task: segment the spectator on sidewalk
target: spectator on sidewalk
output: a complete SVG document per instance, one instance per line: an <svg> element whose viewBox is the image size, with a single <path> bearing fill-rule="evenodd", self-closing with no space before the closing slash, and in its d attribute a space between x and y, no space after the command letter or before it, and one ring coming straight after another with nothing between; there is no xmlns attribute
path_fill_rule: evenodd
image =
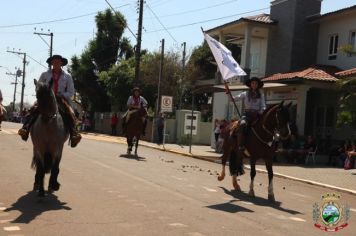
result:
<svg viewBox="0 0 356 236"><path fill-rule="evenodd" d="M346 157L344 165L344 169L348 170L349 169L353 169L354 167L356 155L356 150L355 143L356 142L352 141L350 146L348 150L347 148L346 155Z"/></svg>
<svg viewBox="0 0 356 236"><path fill-rule="evenodd" d="M113 113L111 117L111 135L116 135L117 133L117 129L118 117L116 113Z"/></svg>
<svg viewBox="0 0 356 236"><path fill-rule="evenodd" d="M298 156L297 164L298 163L305 163L306 156L309 152L313 152L315 151L317 146L316 145L314 138L310 135L308 135L304 143L303 148L301 151L301 155Z"/></svg>
<svg viewBox="0 0 356 236"><path fill-rule="evenodd" d="M287 154L288 158L287 158L291 163L295 163L296 162L298 164L302 164L298 161L300 161L298 157L298 153L300 152L300 144L296 136L297 135L292 134L290 137L289 148L288 146Z"/></svg>
<svg viewBox="0 0 356 236"><path fill-rule="evenodd" d="M163 143L164 129L164 115L161 113L160 112L157 120L157 128L158 136L158 140L157 144L160 145Z"/></svg>
<svg viewBox="0 0 356 236"><path fill-rule="evenodd" d="M215 146L217 146L218 138L219 140L220 130L220 121L217 119L215 119L214 124L214 132L215 142Z"/></svg>

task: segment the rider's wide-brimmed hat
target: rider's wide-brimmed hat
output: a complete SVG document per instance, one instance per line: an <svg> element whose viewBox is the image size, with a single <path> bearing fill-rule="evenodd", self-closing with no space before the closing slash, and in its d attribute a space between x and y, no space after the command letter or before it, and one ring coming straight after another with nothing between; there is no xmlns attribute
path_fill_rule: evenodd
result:
<svg viewBox="0 0 356 236"><path fill-rule="evenodd" d="M262 88L264 86L264 82L260 79L256 77L252 77L252 78L246 81L245 84L246 86L251 87L251 82L254 81L258 82L258 89Z"/></svg>
<svg viewBox="0 0 356 236"><path fill-rule="evenodd" d="M136 91L141 92L140 88L139 87L135 87L130 91L133 93Z"/></svg>
<svg viewBox="0 0 356 236"><path fill-rule="evenodd" d="M62 66L64 66L68 64L68 60L60 55L53 55L46 60L46 61L48 64L52 64L52 61L55 59L60 59L62 62Z"/></svg>

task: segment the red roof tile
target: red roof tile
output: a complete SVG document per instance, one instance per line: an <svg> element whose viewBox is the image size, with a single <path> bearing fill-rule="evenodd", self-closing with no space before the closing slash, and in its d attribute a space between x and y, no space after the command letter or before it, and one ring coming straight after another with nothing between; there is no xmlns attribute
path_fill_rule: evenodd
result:
<svg viewBox="0 0 356 236"><path fill-rule="evenodd" d="M323 69L319 67L311 67L304 70L296 72L286 73L280 74L282 73L275 74L271 76L265 78L262 80L266 82L271 81L287 80L296 79L301 79L312 80L330 82L334 82L338 80L337 78L333 76L334 73L329 74L331 73L326 72L327 70L328 69Z"/></svg>
<svg viewBox="0 0 356 236"><path fill-rule="evenodd" d="M342 71L335 74L336 76L344 78L344 77L355 76L356 74L356 68L352 68L352 69Z"/></svg>

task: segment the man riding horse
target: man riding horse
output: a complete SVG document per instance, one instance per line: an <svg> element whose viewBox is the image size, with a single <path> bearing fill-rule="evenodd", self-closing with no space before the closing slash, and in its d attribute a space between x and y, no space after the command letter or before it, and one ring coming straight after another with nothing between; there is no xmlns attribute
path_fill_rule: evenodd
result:
<svg viewBox="0 0 356 236"><path fill-rule="evenodd" d="M146 112L147 106L148 104L146 99L144 97L140 96L140 88L138 87L134 87L132 90L132 94L128 99L127 104L128 110L125 114L123 118L123 122L122 126L123 130L123 133L126 133L126 128L132 114L133 113L142 108L146 109L145 110L145 112L147 115L147 110ZM142 117L143 126L142 135L145 136L145 132L147 124L146 114L145 116Z"/></svg>
<svg viewBox="0 0 356 236"><path fill-rule="evenodd" d="M56 97L56 99L59 107L59 111L64 120L65 126L69 129L70 137L70 141L71 147L76 147L81 139L81 135L77 131L75 127L76 122L76 118L73 111L72 107L70 106L71 102L71 98L74 94L74 84L71 76L67 73L62 70L62 66L67 66L68 60L60 55L53 55L47 59L47 63L53 67L49 70L41 74L39 82L44 82L49 84L52 79L53 85L52 89ZM18 132L18 133L24 141L27 141L29 134L30 129L32 125L33 125L39 114L38 108L36 104L30 109L30 113L27 118L23 126Z"/></svg>
<svg viewBox="0 0 356 236"><path fill-rule="evenodd" d="M244 109L244 114L241 119L238 131L238 145L239 151L245 152L245 142L246 136L249 130L250 125L263 113L266 108L265 100L263 92L260 90L264 84L259 78L255 77L250 79L245 83L249 88L249 90L242 93L238 95L233 97L235 101L242 101Z"/></svg>

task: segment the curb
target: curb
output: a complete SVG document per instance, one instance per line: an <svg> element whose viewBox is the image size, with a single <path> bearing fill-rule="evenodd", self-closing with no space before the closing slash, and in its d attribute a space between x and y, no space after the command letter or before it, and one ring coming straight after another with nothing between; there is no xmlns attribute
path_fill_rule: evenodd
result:
<svg viewBox="0 0 356 236"><path fill-rule="evenodd" d="M354 195L356 196L356 191L354 190L343 188L314 181L310 180L303 179L286 175L274 172L274 176L281 178L287 179L304 183L311 185L317 186L334 190ZM149 145L140 143L139 145L142 146L162 151L167 152L173 153L184 156L202 160L211 162L219 164L221 164L219 160L216 160L216 157L208 157L200 156L192 154L164 148L164 146L162 147L156 147ZM91 133L86 133L86 135L95 136L99 136L107 138L110 138L111 136L102 135L102 134L99 135ZM116 142L124 144L125 142L121 140L119 136L115 136L119 139L117 140L111 140L111 142L116 141ZM260 173L268 173L267 171L262 169L256 168L256 171ZM244 168L250 170L250 167L245 166ZM104 141L109 141L107 140L101 140Z"/></svg>

